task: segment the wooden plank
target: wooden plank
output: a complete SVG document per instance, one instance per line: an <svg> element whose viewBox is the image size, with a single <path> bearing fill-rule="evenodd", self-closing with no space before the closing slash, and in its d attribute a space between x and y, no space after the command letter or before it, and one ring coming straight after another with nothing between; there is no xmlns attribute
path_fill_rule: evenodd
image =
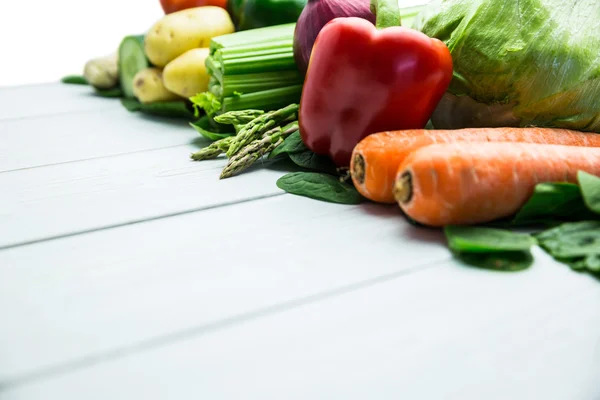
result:
<svg viewBox="0 0 600 400"><path fill-rule="evenodd" d="M169 120L148 117L137 113L132 114L119 105L107 110L97 110L41 117L32 119L23 119L0 121L0 172L48 165L149 150L190 143L196 140L198 144L205 145L206 141L198 140L199 136L188 124L179 120Z"/></svg>
<svg viewBox="0 0 600 400"><path fill-rule="evenodd" d="M213 399L395 399L502 400L506 399L593 400L600 398L598 379L600 372L600 315L596 306L600 301L600 286L597 280L573 272L546 259L527 272L510 274L476 270L448 262L436 268L386 281L319 302L296 307L283 313L268 315L145 352L128 354L21 386L5 387L3 399L77 399L136 398L153 399L199 397ZM366 270L390 259L398 260L398 252L379 252L381 246L372 247L380 237L372 239L368 250L370 262L359 267ZM330 252L318 267L326 274L335 259ZM354 245L344 249L354 254Z"/></svg>
<svg viewBox="0 0 600 400"><path fill-rule="evenodd" d="M346 206L320 202L289 195L176 217L7 250L0 251L0 314L5 322L0 327L0 385L25 381L124 352L134 351L196 335L212 326L235 321L250 313L268 312L286 302L314 300L366 281L382 279L449 257L438 232L414 228L404 221L396 208L370 205Z"/></svg>
<svg viewBox="0 0 600 400"><path fill-rule="evenodd" d="M266 169L259 166L254 170L226 180L219 180L219 175L227 160L222 159L193 162L188 155L198 148L189 144L176 147L112 157L106 157L85 161L0 173L0 187L6 189L0 199L0 225L11 229L0 229L0 249L51 238L193 211L283 193L276 185L276 179L284 173L275 169Z"/></svg>
<svg viewBox="0 0 600 400"><path fill-rule="evenodd" d="M49 83L23 86L7 87L0 87L0 120L19 119L78 112L94 110L99 111L118 107L122 107L118 99L104 98L94 95L92 87L79 85L67 85L59 83Z"/></svg>

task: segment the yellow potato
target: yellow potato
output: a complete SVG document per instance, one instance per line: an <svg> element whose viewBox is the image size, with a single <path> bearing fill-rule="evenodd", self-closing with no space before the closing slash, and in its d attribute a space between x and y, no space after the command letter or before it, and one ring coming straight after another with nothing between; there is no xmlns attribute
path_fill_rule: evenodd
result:
<svg viewBox="0 0 600 400"><path fill-rule="evenodd" d="M153 65L163 69L170 62L187 51L196 48L204 48L209 47L211 39L216 36L233 33L235 29L232 21L227 11L221 7L211 6L202 6L183 10L165 15L150 29L145 38L145 53Z"/></svg>
<svg viewBox="0 0 600 400"><path fill-rule="evenodd" d="M118 71L118 56L116 52L106 56L96 58L87 62L84 67L84 76L90 85L98 89L109 89L117 86L119 82Z"/></svg>
<svg viewBox="0 0 600 400"><path fill-rule="evenodd" d="M157 68L147 68L141 70L134 76L133 83L133 91L134 95L140 102L145 104L154 102L180 100L181 97L171 92L165 88L162 78L162 71Z"/></svg>
<svg viewBox="0 0 600 400"><path fill-rule="evenodd" d="M163 70L163 81L165 86L168 90L181 96L188 98L202 92L207 91L210 77L205 66L205 62L209 54L209 48L202 48L200 49L192 49L181 55L169 63Z"/></svg>

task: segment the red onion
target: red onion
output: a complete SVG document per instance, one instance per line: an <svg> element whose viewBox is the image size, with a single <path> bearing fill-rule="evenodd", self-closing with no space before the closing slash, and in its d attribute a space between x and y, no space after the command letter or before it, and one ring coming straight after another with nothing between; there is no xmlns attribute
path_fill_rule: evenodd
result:
<svg viewBox="0 0 600 400"><path fill-rule="evenodd" d="M307 4L303 10L297 22L294 37L294 57L300 71L304 74L306 74L311 53L316 38L323 26L333 19L340 17L358 17L368 20L374 24L376 19L374 14L370 11L370 0L308 0Z"/></svg>

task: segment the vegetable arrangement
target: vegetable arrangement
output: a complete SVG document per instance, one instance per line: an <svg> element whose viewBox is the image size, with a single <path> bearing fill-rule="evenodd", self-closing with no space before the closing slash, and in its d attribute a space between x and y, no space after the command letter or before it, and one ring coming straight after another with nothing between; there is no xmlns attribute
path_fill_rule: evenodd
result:
<svg viewBox="0 0 600 400"><path fill-rule="evenodd" d="M264 166L287 159L296 169L275 182L283 191L319 200L344 204L358 204L369 201L395 206L411 223L445 231L450 250L465 263L486 268L515 271L525 269L533 262L532 247L538 245L557 260L577 270L600 275L600 177L600 64L597 50L598 36L592 31L600 6L592 1L568 5L552 0L524 0L513 4L498 0L432 0L426 7L399 9L396 0L161 0L166 14L143 35L125 36L114 54L92 60L84 67L84 75L64 77L64 83L90 84L98 95L119 98L128 111L139 111L158 116L182 118L211 143L190 156L194 162L223 157L228 160L219 177L224 180L242 173L262 159ZM518 15L528 15L528 24L509 24L498 29L498 20L515 21ZM558 12L570 6L573 12Z"/></svg>

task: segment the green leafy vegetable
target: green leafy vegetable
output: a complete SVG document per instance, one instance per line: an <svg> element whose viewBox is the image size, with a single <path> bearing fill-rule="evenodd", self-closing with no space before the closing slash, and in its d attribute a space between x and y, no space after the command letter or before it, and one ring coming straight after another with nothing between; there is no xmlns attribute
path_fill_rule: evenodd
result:
<svg viewBox="0 0 600 400"><path fill-rule="evenodd" d="M95 94L102 97L113 98L119 98L123 96L123 92L122 92L121 88L117 87L116 88L106 89L100 89L96 88L95 90Z"/></svg>
<svg viewBox="0 0 600 400"><path fill-rule="evenodd" d="M269 158L273 158L281 154L290 154L301 153L307 151L308 149L303 142L300 135L300 132L298 131L289 136L283 143L270 153Z"/></svg>
<svg viewBox="0 0 600 400"><path fill-rule="evenodd" d="M63 77L61 80L62 83L69 84L87 85L89 84L85 77L81 75L70 75Z"/></svg>
<svg viewBox="0 0 600 400"><path fill-rule="evenodd" d="M277 182L277 186L281 189L289 193L324 201L343 204L360 204L364 199L353 186L340 182L339 178L327 174L311 172L295 172L283 176Z"/></svg>
<svg viewBox="0 0 600 400"><path fill-rule="evenodd" d="M545 224L554 225L561 222L578 220L590 218L593 219L593 215L587 208L583 200L579 186L575 184L565 183L543 183L537 185L534 193L528 201L519 211L511 222L511 225L518 225Z"/></svg>
<svg viewBox="0 0 600 400"><path fill-rule="evenodd" d="M151 115L164 117L179 118L192 119L194 115L193 113L184 101L157 102L155 103L144 104L135 99L123 98L121 100L122 105L130 112L140 112Z"/></svg>
<svg viewBox="0 0 600 400"><path fill-rule="evenodd" d="M469 226L447 226L444 230L449 247L457 258L470 265L489 269L511 271L523 270L531 265L533 261L533 257L530 252L531 248L536 242L531 235L504 230L483 227Z"/></svg>
<svg viewBox="0 0 600 400"><path fill-rule="evenodd" d="M559 259L558 260L570 266L574 270L583 272L588 271L592 273L596 274L600 276L600 255L594 254L584 257L586 258L579 258L574 261L567 259L563 260Z"/></svg>
<svg viewBox="0 0 600 400"><path fill-rule="evenodd" d="M195 122L189 124L204 137L210 140L214 141L235 135L235 133L232 126L220 125L211 122L210 116L204 116L199 120Z"/></svg>
<svg viewBox="0 0 600 400"><path fill-rule="evenodd" d="M537 234L536 237L541 247L545 250L556 260L570 266L573 270L584 271L600 275L600 221L584 221L573 223L566 223L552 229L547 230Z"/></svg>
<svg viewBox="0 0 600 400"><path fill-rule="evenodd" d="M569 259L581 257L585 257L591 255L600 254L600 221L581 221L583 222L565 223L557 227L541 232L535 236L541 246L553 256L560 259Z"/></svg>
<svg viewBox="0 0 600 400"><path fill-rule="evenodd" d="M600 36L598 32L598 19L600 15L600 1L528 0L513 1L497 0L432 0L413 27L432 37L440 39L447 45L452 55L454 76L447 95L440 103L432 119L437 128L458 128L468 126L549 126L600 132L600 50Z"/></svg>
<svg viewBox="0 0 600 400"><path fill-rule="evenodd" d="M579 171L578 176L578 180L581 187L581 192L586 205L593 212L600 215L600 178L590 174L583 171Z"/></svg>
<svg viewBox="0 0 600 400"><path fill-rule="evenodd" d="M518 233L506 230L482 227L468 226L447 226L444 230L450 249L461 252L482 253L516 251L528 251L537 242L530 234Z"/></svg>
<svg viewBox="0 0 600 400"><path fill-rule="evenodd" d="M472 253L466 252L455 252L454 254L458 259L467 264L476 267L494 270L509 271L521 271L531 266L534 260L532 254L527 251L513 251L511 252Z"/></svg>
<svg viewBox="0 0 600 400"><path fill-rule="evenodd" d="M210 92L204 92L195 95L189 99L192 101L194 108L194 115L198 117L203 110L207 115L212 116L221 109L222 105L221 101L214 94Z"/></svg>
<svg viewBox="0 0 600 400"><path fill-rule="evenodd" d="M331 173L335 172L336 168L332 161L325 156L318 155L313 152L309 150L298 153L290 153L288 154L291 160L298 166L311 170Z"/></svg>

